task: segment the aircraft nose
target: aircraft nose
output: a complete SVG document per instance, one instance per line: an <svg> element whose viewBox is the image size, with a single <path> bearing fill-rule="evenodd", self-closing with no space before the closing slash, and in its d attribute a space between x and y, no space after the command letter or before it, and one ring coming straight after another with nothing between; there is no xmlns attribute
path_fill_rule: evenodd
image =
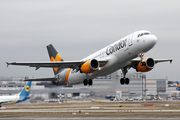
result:
<svg viewBox="0 0 180 120"><path fill-rule="evenodd" d="M150 36L146 36L144 42L145 40L145 42L149 47L153 47L157 42L157 37L154 35L148 35Z"/></svg>
<svg viewBox="0 0 180 120"><path fill-rule="evenodd" d="M155 35L151 35L150 40L151 44L154 46L157 42L157 37Z"/></svg>
<svg viewBox="0 0 180 120"><path fill-rule="evenodd" d="M156 36L151 34L152 35L149 35L142 37L143 45L142 43L141 50L144 52L146 52L153 48L157 42L157 37Z"/></svg>

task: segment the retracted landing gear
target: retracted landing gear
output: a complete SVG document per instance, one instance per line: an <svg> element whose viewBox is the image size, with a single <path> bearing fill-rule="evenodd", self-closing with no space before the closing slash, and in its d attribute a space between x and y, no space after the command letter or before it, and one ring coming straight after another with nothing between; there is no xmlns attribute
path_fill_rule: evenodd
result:
<svg viewBox="0 0 180 120"><path fill-rule="evenodd" d="M130 81L128 80L130 79L125 77L127 72L128 72L127 69L129 67L124 67L123 69L122 67L123 76L124 77L120 79L120 84L122 85L127 84L128 85Z"/></svg>
<svg viewBox="0 0 180 120"><path fill-rule="evenodd" d="M89 85L90 87L93 83L93 80L91 79L84 79L83 83L85 86Z"/></svg>
<svg viewBox="0 0 180 120"><path fill-rule="evenodd" d="M147 63L143 62L144 53L140 53L139 52L138 57L140 57L141 61L140 65L141 63L141 66L145 66L146 64Z"/></svg>

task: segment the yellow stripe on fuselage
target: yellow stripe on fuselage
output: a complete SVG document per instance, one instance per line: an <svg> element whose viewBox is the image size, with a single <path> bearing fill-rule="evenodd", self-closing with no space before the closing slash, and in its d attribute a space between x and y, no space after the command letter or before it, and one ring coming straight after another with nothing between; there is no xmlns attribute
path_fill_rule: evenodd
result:
<svg viewBox="0 0 180 120"><path fill-rule="evenodd" d="M18 99L18 94L16 94L16 99L11 103L14 104Z"/></svg>
<svg viewBox="0 0 180 120"><path fill-rule="evenodd" d="M67 86L68 80L69 75L71 70L71 69L70 67L67 71L65 78L65 83Z"/></svg>

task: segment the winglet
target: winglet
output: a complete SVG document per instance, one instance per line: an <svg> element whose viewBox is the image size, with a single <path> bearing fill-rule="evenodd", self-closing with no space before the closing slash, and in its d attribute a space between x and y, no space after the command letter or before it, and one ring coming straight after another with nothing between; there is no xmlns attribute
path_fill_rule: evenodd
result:
<svg viewBox="0 0 180 120"><path fill-rule="evenodd" d="M170 62L171 64L173 60L170 60Z"/></svg>
<svg viewBox="0 0 180 120"><path fill-rule="evenodd" d="M8 68L9 65L9 64L10 63L6 62Z"/></svg>

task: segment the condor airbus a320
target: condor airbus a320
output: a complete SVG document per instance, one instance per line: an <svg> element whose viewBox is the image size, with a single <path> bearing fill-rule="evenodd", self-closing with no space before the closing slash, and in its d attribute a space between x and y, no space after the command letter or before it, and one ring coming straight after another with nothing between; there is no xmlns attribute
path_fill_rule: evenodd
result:
<svg viewBox="0 0 180 120"><path fill-rule="evenodd" d="M51 62L16 62L8 63L7 61L7 65L22 65L24 66L35 67L37 71L40 67L44 67L53 68L54 73L56 77L48 78L29 79L25 81L51 81L53 84L58 85L71 85L84 83L82 84L87 85L92 85L93 83L93 79L99 76L105 76L118 70L121 69L123 73L123 78L120 79L120 84L129 84L129 78L126 78L126 74L130 68L134 68L137 72L147 72L153 69L156 63L170 61L171 63L173 59L159 59L147 58L143 58L144 54L145 53L154 47L154 46L157 42L157 37L149 32L150 31L142 30L133 33L117 41L98 51L81 60L75 61L64 61L60 55L51 44L47 46L47 48Z"/></svg>

